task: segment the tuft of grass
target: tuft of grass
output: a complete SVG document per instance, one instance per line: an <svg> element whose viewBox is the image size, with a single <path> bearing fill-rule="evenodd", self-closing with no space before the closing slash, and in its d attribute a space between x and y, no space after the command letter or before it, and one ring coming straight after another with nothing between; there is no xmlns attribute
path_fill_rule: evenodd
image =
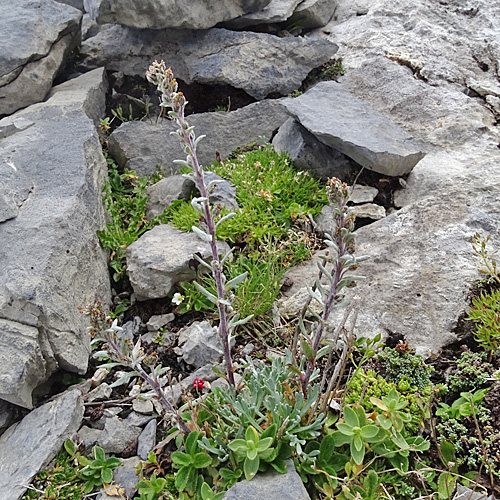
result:
<svg viewBox="0 0 500 500"><path fill-rule="evenodd" d="M217 238L238 246L240 250L232 262L227 262L225 272L231 279L244 272L248 272L248 278L238 289L236 300L237 311L244 317L253 313L256 317L268 311L279 293L281 280L287 268L309 258L312 244L305 232L297 229L297 223L319 213L327 201L326 190L322 184L307 172L297 171L287 155L278 153L268 145L235 156L225 162L215 163L208 169L229 180L236 186L236 197L240 208L234 217L222 223L217 229ZM180 230L187 231L203 222L198 211L193 208L190 202L180 202L167 213L165 218ZM229 213L230 209L220 208L220 218Z"/></svg>

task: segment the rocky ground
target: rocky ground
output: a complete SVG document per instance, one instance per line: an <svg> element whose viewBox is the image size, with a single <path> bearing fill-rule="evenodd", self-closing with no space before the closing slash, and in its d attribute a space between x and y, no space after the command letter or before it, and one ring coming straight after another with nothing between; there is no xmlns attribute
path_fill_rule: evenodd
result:
<svg viewBox="0 0 500 500"><path fill-rule="evenodd" d="M150 190L149 218L154 217L172 201L190 193L172 161L184 155L169 121L153 119L157 98L143 76L153 59L164 59L171 65L191 105L190 123L208 137L200 143L199 156L204 165L252 142L271 141L276 150L288 152L297 167L323 179L335 175L352 182L362 168L355 209L363 222L357 232L357 254L371 256L361 270L366 279L347 292L360 298L357 328L358 336L399 335L421 354L434 358L463 333L461 320L478 276L479 259L471 250L471 240L476 231L499 242L499 207L500 13L486 0L349 1L339 0L238 0L198 1L188 8L166 0L148 0L139 12L128 0L20 0L14 5L0 1L0 326L0 445L0 498L20 500L33 476L51 460L66 438L77 436L87 447L97 443L108 452L130 457L121 472L129 497L136 483L133 468L157 442L154 404L140 399L140 387L132 388L126 399L110 403L112 380L89 363L90 349L86 319L77 309L99 299L107 308L121 291L110 285L107 253L100 247L96 232L107 223L101 194L108 171L102 147L102 119L119 105L137 119L115 127L107 141L107 150L118 166L149 176L159 163L170 176ZM132 338L140 332L150 336L173 321L157 303L171 293L175 284L192 276L192 253L203 252L203 244L193 236L161 224L143 235L127 249L127 266L136 303L126 326ZM222 351L210 323L196 322L182 329L175 354L192 373L176 386L176 399L199 377L213 382L212 366L220 362ZM289 270L276 309L282 318L293 317L302 308L316 261ZM297 475L291 472L282 486L274 485L284 498L308 498ZM61 394L56 383L61 372L88 377L85 381ZM263 495L259 481L251 481L251 491L241 492L242 482L224 498L255 498ZM332 82L324 72L332 59L341 60L342 70ZM229 185L215 202L237 207ZM317 222L319 228L331 226L331 209L326 206ZM310 73L320 67L323 81L313 85ZM340 309L330 320L335 325L344 313Z"/></svg>

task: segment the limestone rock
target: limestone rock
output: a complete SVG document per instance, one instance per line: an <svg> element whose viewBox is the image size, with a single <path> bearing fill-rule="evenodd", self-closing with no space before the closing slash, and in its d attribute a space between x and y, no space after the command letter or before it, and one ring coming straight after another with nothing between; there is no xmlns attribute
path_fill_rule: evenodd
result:
<svg viewBox="0 0 500 500"><path fill-rule="evenodd" d="M206 365L210 365L214 366L220 362L223 356L223 350L222 343L218 334L217 330L206 321L193 323L179 332L179 338L178 342L181 347L183 360L188 364L198 369Z"/></svg>
<svg viewBox="0 0 500 500"><path fill-rule="evenodd" d="M469 141L477 141L487 136L496 141L495 117L482 100L467 95L466 82L475 81L498 87L497 61L500 57L498 10L487 0L474 1L475 9L468 14L461 3L417 2L402 0L396 6L389 0L370 2L363 1L367 6L366 15L351 17L340 24L332 23L323 30L330 33L329 37L343 48L336 56L342 57L345 74L341 79L342 84L358 97L365 100L378 111L388 117L426 145L452 149ZM339 6L353 4L351 0L339 0Z"/></svg>
<svg viewBox="0 0 500 500"><path fill-rule="evenodd" d="M347 303L355 296L361 297L356 332L357 336L373 336L379 333L395 332L402 333L419 354L437 355L442 347L456 339L455 329L459 318L468 307L468 296L473 285L480 277L478 270L480 262L472 250L471 239L476 232L492 236L493 241L500 241L499 219L500 209L500 180L496 167L500 158L499 149L492 145L489 150L474 149L470 145L449 154L448 162L439 162L447 156L430 154L423 166L410 174L407 192L408 200L415 200L397 212L357 231L356 250L357 255L368 255L370 259L362 263L356 273L366 277L354 286L345 290ZM305 283L316 271L311 264L298 268ZM306 290L300 281L287 292L289 297L297 297ZM338 324L343 314L343 307L333 311L330 320L332 325ZM287 297L288 313L299 307L300 301L296 300L293 305ZM424 172L429 172L429 182L419 187L418 178L425 178ZM432 169L439 165L443 168L432 174Z"/></svg>
<svg viewBox="0 0 500 500"><path fill-rule="evenodd" d="M195 253L200 253L204 259L212 256L209 245L201 240L193 233L184 233L168 225L159 225L144 234L135 242L127 248L127 267L131 284L139 300L166 297L177 282L193 280L196 276L195 268L190 266L190 261ZM230 249L226 243L218 242L219 253L225 254Z"/></svg>
<svg viewBox="0 0 500 500"><path fill-rule="evenodd" d="M359 205L354 206L349 210L358 218L363 219L380 220L386 216L386 212L385 208L379 205L371 203L366 203Z"/></svg>
<svg viewBox="0 0 500 500"><path fill-rule="evenodd" d="M216 160L215 152L218 150L223 160L238 147L258 141L260 136L270 140L274 132L287 118L287 113L277 101L265 100L228 113L205 113L190 115L188 119L190 124L194 126L198 135L202 134L207 136L197 144L198 160L206 167ZM180 167L172 162L177 159L185 159L185 154L177 137L169 134L177 128L171 121L163 121L159 125L136 121L123 124L114 131L109 140L109 151L121 167L135 169L140 176L153 173L158 163L169 173L176 173Z"/></svg>
<svg viewBox="0 0 500 500"><path fill-rule="evenodd" d="M110 398L112 392L112 388L106 383L102 383L90 392L88 394L86 397L86 401L89 402L106 400Z"/></svg>
<svg viewBox="0 0 500 500"><path fill-rule="evenodd" d="M335 11L337 4L335 0L303 0L296 8L292 16L288 19L288 23L292 24L296 24L303 29L310 29L325 26L331 19Z"/></svg>
<svg viewBox="0 0 500 500"><path fill-rule="evenodd" d="M19 500L26 490L26 486L41 469L46 466L62 446L65 440L74 436L82 421L84 409L83 402L79 391L71 390L59 396L54 400L36 409L26 416L22 421L8 429L0 438L0 499L5 500Z"/></svg>
<svg viewBox="0 0 500 500"><path fill-rule="evenodd" d="M98 443L107 453L122 453L123 451L136 443L138 438L141 433L141 429L132 425L125 420L121 420L117 417L105 418L105 423L104 428L99 436Z"/></svg>
<svg viewBox="0 0 500 500"><path fill-rule="evenodd" d="M86 373L90 350L86 319L76 308L101 299L105 304L111 301L106 253L100 248L96 233L105 223L102 201L102 190L107 168L94 124L104 107L105 86L104 72L101 68L54 88L48 101L34 105L0 121L0 130L6 131L0 142L0 193L10 192L13 201L11 214L0 223L0 320L0 352L7 354L0 367L0 397L26 407L31 407L29 392L60 367L74 372ZM19 341L11 342L14 329L20 334ZM9 380L9 389L2 385ZM8 379L15 372L16 379Z"/></svg>
<svg viewBox="0 0 500 500"><path fill-rule="evenodd" d="M302 0L271 0L265 8L256 12L244 15L232 21L225 23L225 26L234 29L240 29L261 24L277 23L285 21L291 17L295 9Z"/></svg>
<svg viewBox="0 0 500 500"><path fill-rule="evenodd" d="M395 176L407 174L424 155L412 140L411 136L387 118L374 110L369 104L357 98L337 82L330 81L319 83L299 97L283 99L283 103L289 112L308 130L324 143L348 156L364 167L386 175Z"/></svg>
<svg viewBox="0 0 500 500"><path fill-rule="evenodd" d="M147 326L148 331L156 331L163 327L175 319L175 316L172 312L167 314L159 315L154 315L150 317L148 321Z"/></svg>
<svg viewBox="0 0 500 500"><path fill-rule="evenodd" d="M186 178L182 175L173 175L160 180L159 182L147 187L148 198L146 216L148 221L161 214L176 200L187 200L190 196L194 188L194 182Z"/></svg>
<svg viewBox="0 0 500 500"><path fill-rule="evenodd" d="M265 473L259 473L250 481L241 481L230 488L224 497L224 500L254 500L258 498L267 499L294 500L311 500L300 477L297 473L291 460L287 462L287 472L284 474L280 474L272 469Z"/></svg>
<svg viewBox="0 0 500 500"><path fill-rule="evenodd" d="M263 33L238 32L220 28L199 31L185 30L140 30L114 25L109 25L100 30L98 34L82 43L81 52L85 57L84 64L89 67L104 66L109 70L122 72L126 75L143 77L152 61L164 59L171 67L176 77L186 83L215 84L226 84L238 89L243 89L248 95L260 100L271 94L286 95L299 87L310 71L328 61L337 51L337 45L327 40L290 37L282 38Z"/></svg>
<svg viewBox="0 0 500 500"><path fill-rule="evenodd" d="M209 183L214 183L209 192L209 202L214 205L220 205L229 209L237 210L239 207L236 198L236 187L229 181L212 172L205 171L204 176L205 182L208 186Z"/></svg>
<svg viewBox="0 0 500 500"><path fill-rule="evenodd" d="M153 448L156 444L156 434L157 424L155 419L152 419L146 426L139 437L137 453L139 457L143 460L147 460L148 454Z"/></svg>
<svg viewBox="0 0 500 500"><path fill-rule="evenodd" d="M349 194L350 192L349 202L356 204L370 203L374 201L374 200L378 194L378 190L374 187L356 184L353 188L349 186Z"/></svg>
<svg viewBox="0 0 500 500"><path fill-rule="evenodd" d="M0 116L12 113L19 109L43 100L51 88L54 79L66 57L79 42L80 30L79 25L82 13L74 8L52 0L19 0L14 3L4 1L0 3L0 45L2 52L0 59Z"/></svg>
<svg viewBox="0 0 500 500"><path fill-rule="evenodd" d="M337 177L343 180L354 180L361 167L352 160L340 152L328 146L319 140L298 122L290 117L280 128L272 141L273 147L279 152L287 152L293 163L298 169L311 172L314 176L325 181L330 177Z"/></svg>
<svg viewBox="0 0 500 500"><path fill-rule="evenodd" d="M210 0L192 0L188 2L181 2L174 0L141 0L140 5L135 0L84 0L87 12L100 23L115 23L138 28L150 28L154 29L173 28L182 28L203 29L212 27L220 23L260 9L266 6L270 0L219 0L215 3Z"/></svg>

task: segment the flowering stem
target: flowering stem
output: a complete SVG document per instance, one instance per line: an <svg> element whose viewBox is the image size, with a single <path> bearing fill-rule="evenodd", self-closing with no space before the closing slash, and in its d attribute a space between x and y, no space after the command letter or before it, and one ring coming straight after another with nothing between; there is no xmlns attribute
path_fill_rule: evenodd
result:
<svg viewBox="0 0 500 500"><path fill-rule="evenodd" d="M207 188L204 181L203 170L197 158L195 134L185 118L185 109L186 101L184 96L181 92L177 92L177 83L170 68L168 69L163 61L159 63L155 61L146 74L149 81L157 86L158 90L162 93L162 106L171 108L170 116L175 119L179 127L178 134L187 154L187 163L193 170L193 178L196 186L203 200L203 213L210 238L210 245L212 256L212 274L216 283L217 297L217 304L219 315L219 325L218 332L222 343L227 373L227 378L230 385L235 386L230 344L229 339L230 334L226 306L226 292L224 286L226 279L222 271L222 266L220 262L216 242L216 226L212 212L209 205Z"/></svg>
<svg viewBox="0 0 500 500"><path fill-rule="evenodd" d="M151 377L142 367L141 363L134 361L128 356L124 356L120 349L112 337L111 333L105 333L105 340L113 356L125 365L130 367L137 372L140 377L151 387L156 394L157 398L164 409L169 413L173 415L182 432L189 433L190 431L173 405L166 396L160 384Z"/></svg>
<svg viewBox="0 0 500 500"><path fill-rule="evenodd" d="M318 323L312 344L312 354L307 364L306 371L301 381L302 389L303 394L307 397L307 391L308 385L316 364L316 358L321 342L327 322L334 304L339 300L339 284L343 277L345 269L343 258L347 253L347 248L342 229L348 225L347 206L348 197L341 196L337 199L338 205L338 216L336 217L335 238L335 243L338 249L334 265L335 271L328 295L325 301L321 319Z"/></svg>

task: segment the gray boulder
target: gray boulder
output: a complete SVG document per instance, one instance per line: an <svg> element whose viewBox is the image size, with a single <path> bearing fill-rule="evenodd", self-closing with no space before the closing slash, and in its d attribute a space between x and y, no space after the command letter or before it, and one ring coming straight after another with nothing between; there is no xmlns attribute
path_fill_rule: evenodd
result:
<svg viewBox="0 0 500 500"><path fill-rule="evenodd" d="M386 175L397 176L408 173L424 155L412 140L411 136L390 120L376 111L367 103L357 98L337 82L329 81L319 83L298 98L287 98L282 101L286 108L299 122L322 142L348 156L364 167Z"/></svg>
<svg viewBox="0 0 500 500"><path fill-rule="evenodd" d="M428 182L426 193L418 188L419 199L383 219L357 230L356 251L357 255L368 255L371 259L362 263L355 273L367 277L345 291L346 304L355 296L360 297L360 302L356 332L358 336L373 336L379 333L397 332L403 334L418 353L425 355L437 354L443 346L456 340L456 329L459 318L467 308L469 293L473 285L480 277L478 270L480 263L472 248L471 241L473 234L491 235L495 246L500 239L500 179L497 168L500 155L496 147L481 152L471 145L453 153L454 162L440 163L441 155L428 154L422 167L418 166L417 172L410 174L408 192L419 183L411 181L412 177L424 176L424 166L429 173L439 165L444 168L439 172L444 181ZM298 311L307 295L303 282L297 281L297 286L292 286L279 306L288 313ZM308 264L295 269L306 281L317 272L313 265ZM343 314L343 307L332 312L330 319L332 325L338 324ZM453 176L459 162L461 175Z"/></svg>
<svg viewBox="0 0 500 500"><path fill-rule="evenodd" d="M152 419L146 426L140 435L138 441L137 455L143 460L147 460L148 454L153 448L156 444L156 438L157 424L156 419Z"/></svg>
<svg viewBox="0 0 500 500"><path fill-rule="evenodd" d="M104 428L99 436L97 443L108 453L121 453L126 449L137 445L137 441L142 431L142 429L131 424L125 420L122 420L115 416L105 419Z"/></svg>
<svg viewBox="0 0 500 500"><path fill-rule="evenodd" d="M497 61L500 57L498 10L489 0L477 0L468 15L463 4L455 2L447 5L437 2L422 3L403 0L394 5L390 0L371 2L359 0L355 4L367 4L366 15L354 15L340 24L332 23L323 30L330 33L328 37L343 47L339 53L345 70L341 83L358 97L367 101L378 111L389 117L413 136L427 144L427 151L432 145L452 149L469 141L477 141L486 136L495 141L495 116L482 100L468 91L467 82L480 82L483 87L487 82L494 87L498 85ZM352 0L339 0L339 9L353 4Z"/></svg>
<svg viewBox="0 0 500 500"><path fill-rule="evenodd" d="M287 152L293 163L299 169L311 172L314 176L325 181L331 177L337 177L342 179L351 181L355 178L361 167L348 157L320 141L296 120L289 118L280 128L271 143L277 152Z"/></svg>
<svg viewBox="0 0 500 500"><path fill-rule="evenodd" d="M337 5L336 0L303 0L297 7L292 16L287 20L291 25L295 24L304 29L316 28L325 26L331 19L336 9Z"/></svg>
<svg viewBox="0 0 500 500"><path fill-rule="evenodd" d="M207 168L216 158L215 154L217 150L224 161L237 147L261 140L262 135L266 140L270 140L273 134L288 118L285 110L276 100L264 100L228 113L205 113L190 115L188 119L189 123L194 126L198 135L207 135L197 146L198 160ZM179 142L178 137L169 134L177 128L173 122L165 121L155 124L136 121L124 123L114 131L109 140L109 152L121 167L136 170L139 175L153 174L158 163L169 173L176 173L180 167L172 162L177 159L185 159L185 153ZM153 186L151 190L158 189ZM169 184L168 180L163 184Z"/></svg>
<svg viewBox="0 0 500 500"><path fill-rule="evenodd" d="M337 52L338 46L330 41L291 37L281 38L264 33L238 32L215 28L201 31L183 30L141 30L114 25L104 26L98 34L82 43L81 52L85 58L84 62L88 67L105 66L108 70L119 71L126 75L143 77L152 61L163 59L168 62L177 78L187 83L214 84L226 84L244 91L256 99L260 100L271 94L286 95L299 87L310 71L328 61Z"/></svg>
<svg viewBox="0 0 500 500"><path fill-rule="evenodd" d="M54 88L48 100L30 107L0 121L0 173L0 193L9 193L11 202L6 213L0 218L0 262L0 349L2 362L0 369L0 398L25 407L31 408L30 392L60 367L78 373L86 373L90 350L86 319L76 308L101 299L105 303L111 302L106 253L100 248L96 233L105 223L102 201L102 190L107 168L94 124L104 109L105 83L103 70L96 70Z"/></svg>
<svg viewBox="0 0 500 500"><path fill-rule="evenodd" d="M17 110L43 100L51 88L54 78L68 55L79 42L81 12L70 6L51 0L19 0L13 3L6 1L0 2L0 46L2 50L0 58L0 116L13 113Z"/></svg>
<svg viewBox="0 0 500 500"><path fill-rule="evenodd" d="M176 200L187 200L192 194L194 187L194 182L182 175L173 175L160 180L160 181L147 188L148 200L146 210L146 216L148 221L161 214Z"/></svg>
<svg viewBox="0 0 500 500"><path fill-rule="evenodd" d="M244 500L267 499L294 500L311 500L302 481L295 469L292 461L290 459L287 463L287 473L281 474L272 469L264 473L259 473L250 481L244 480L236 484L229 489L224 497L224 500Z"/></svg>
<svg viewBox="0 0 500 500"><path fill-rule="evenodd" d="M84 0L54 0L60 3L69 5L83 12L84 12Z"/></svg>
<svg viewBox="0 0 500 500"><path fill-rule="evenodd" d="M190 264L194 254L199 253L206 259L212 258L209 244L200 240L194 233L184 233L167 224L156 226L144 234L127 248L127 267L130 281L138 300L144 300L165 297L171 292L176 283L183 281L190 281L196 278L196 268ZM219 254L225 254L230 250L226 243L218 242Z"/></svg>
<svg viewBox="0 0 500 500"><path fill-rule="evenodd" d="M244 15L232 21L225 23L226 27L239 29L260 24L267 24L285 21L291 17L295 9L302 0L271 0L262 10Z"/></svg>
<svg viewBox="0 0 500 500"><path fill-rule="evenodd" d="M380 220L386 216L386 211L384 207L376 204L370 203L367 203L359 205L353 206L350 211L352 213L358 218L363 219Z"/></svg>
<svg viewBox="0 0 500 500"><path fill-rule="evenodd" d="M157 29L170 28L180 28L203 29L210 28L221 22L233 19L247 13L256 11L266 6L270 0L219 0L215 2L208 0L192 0L188 2L181 2L174 0L141 0L140 4L134 0L84 0L86 11L100 23L116 23L132 27Z"/></svg>
<svg viewBox="0 0 500 500"><path fill-rule="evenodd" d="M36 409L29 414L19 423L8 429L0 438L0 499L5 500L19 500L26 491L26 487L40 470L46 466L62 446L65 440L74 436L80 425L83 417L84 407L80 392L76 390L71 390L59 396L54 400Z"/></svg>
<svg viewBox="0 0 500 500"><path fill-rule="evenodd" d="M214 182L209 191L209 203L216 205L220 205L229 209L237 210L239 207L236 198L236 187L229 181L212 172L204 172L204 178L206 186L210 183Z"/></svg>
<svg viewBox="0 0 500 500"><path fill-rule="evenodd" d="M184 361L197 369L207 365L215 366L220 362L223 356L223 351L222 342L217 332L217 329L213 327L206 321L193 323L179 332L179 338L178 342Z"/></svg>
<svg viewBox="0 0 500 500"><path fill-rule="evenodd" d="M379 191L374 187L356 184L353 188L349 187L350 196L349 197L349 202L356 204L370 203L374 201Z"/></svg>

